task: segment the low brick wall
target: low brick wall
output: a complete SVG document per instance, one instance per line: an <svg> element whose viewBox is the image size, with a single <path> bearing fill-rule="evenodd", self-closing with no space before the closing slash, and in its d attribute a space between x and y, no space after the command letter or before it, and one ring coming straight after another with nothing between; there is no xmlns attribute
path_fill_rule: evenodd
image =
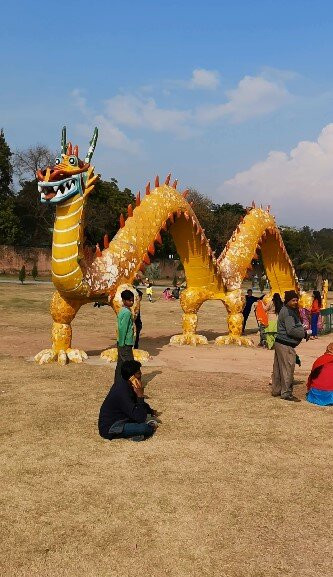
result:
<svg viewBox="0 0 333 577"><path fill-rule="evenodd" d="M37 265L38 275L48 275L51 271L51 248L24 247L0 245L0 274L16 274L19 272L23 265L25 265L27 274L31 273L34 263ZM158 260L160 266L161 278L173 280L175 273L179 277L183 277L183 273L176 270L179 262L172 259Z"/></svg>
<svg viewBox="0 0 333 577"><path fill-rule="evenodd" d="M40 275L45 275L50 274L51 268L51 248L24 247L0 245L0 274L14 274L19 272L23 265L25 265L27 274L31 273L32 268L36 263L39 276Z"/></svg>

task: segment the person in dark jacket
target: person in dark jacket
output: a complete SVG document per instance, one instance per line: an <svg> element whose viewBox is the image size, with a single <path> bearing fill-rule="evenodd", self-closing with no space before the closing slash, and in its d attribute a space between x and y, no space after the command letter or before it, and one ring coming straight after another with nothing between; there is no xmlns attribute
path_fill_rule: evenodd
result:
<svg viewBox="0 0 333 577"><path fill-rule="evenodd" d="M98 421L99 434L105 439L130 438L136 441L141 441L153 435L157 427L157 422L153 418L157 413L145 402L143 387L141 381L141 363L134 360L124 361L121 367L121 377L117 378L101 406Z"/></svg>
<svg viewBox="0 0 333 577"><path fill-rule="evenodd" d="M277 327L277 334L274 347L275 352L274 359L272 381L272 395L283 399L289 401L299 402L299 399L293 395L293 386L296 355L295 348L299 345L304 337L307 341L312 331L307 331L302 324L298 307L298 294L293 290L285 292L284 306L282 307L278 316Z"/></svg>
<svg viewBox="0 0 333 577"><path fill-rule="evenodd" d="M139 343L140 333L142 329L141 310L141 304L143 293L140 289L136 289L137 294L138 293L140 304L140 308L134 322L135 322L136 332L135 338L134 349L138 349L139 347Z"/></svg>
<svg viewBox="0 0 333 577"><path fill-rule="evenodd" d="M258 297L253 296L253 292L252 289L247 289L247 293L245 296L245 305L243 311L243 326L242 333L244 333L245 327L252 308L253 304L259 300L263 299L265 295Z"/></svg>

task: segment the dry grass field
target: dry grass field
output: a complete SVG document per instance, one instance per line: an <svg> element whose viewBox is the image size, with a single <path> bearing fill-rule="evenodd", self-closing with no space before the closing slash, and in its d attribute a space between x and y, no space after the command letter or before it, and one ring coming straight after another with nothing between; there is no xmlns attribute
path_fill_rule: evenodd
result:
<svg viewBox="0 0 333 577"><path fill-rule="evenodd" d="M177 302L143 303L144 332L142 344L155 358L144 370L150 404L162 411L163 423L153 438L143 443L102 440L98 435L96 423L100 405L112 382L114 368L98 362L99 352L114 342L115 319L107 306L99 310L89 305L82 309L74 323L74 344L85 349L93 358L90 362L78 366L36 365L27 359L49 344L50 320L47 309L52 286L22 286L1 284L0 288L1 500L1 529L0 572L2 577L165 577L329 577L332 573L332 408L320 408L303 401L297 405L270 397L268 384L272 361L272 353L256 349L218 348L212 344L202 348L178 348L168 346L168 338L180 330L180 310ZM225 313L219 302L205 305L200 321L204 332L211 340L226 329ZM320 354L328 341L328 337L301 346L302 370L298 370L296 394L304 399L306 373L313 359Z"/></svg>

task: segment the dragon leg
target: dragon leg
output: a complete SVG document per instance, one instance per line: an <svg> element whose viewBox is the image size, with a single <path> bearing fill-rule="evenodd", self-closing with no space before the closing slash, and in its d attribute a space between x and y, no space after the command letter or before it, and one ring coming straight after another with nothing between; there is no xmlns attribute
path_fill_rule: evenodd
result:
<svg viewBox="0 0 333 577"><path fill-rule="evenodd" d="M177 345L201 345L208 344L208 339L204 336L196 333L196 331L198 320L197 312L204 301L206 301L209 297L205 290L192 288L184 290L181 294L180 299L180 303L183 310L183 315L182 324L183 334L175 335L170 339L170 344Z"/></svg>
<svg viewBox="0 0 333 577"><path fill-rule="evenodd" d="M72 330L71 323L83 302L78 300L66 300L56 291L53 295L50 308L53 321L52 332L52 348L43 350L35 356L35 361L39 364L45 364L57 360L60 365L65 365L68 360L77 363L79 363L88 358L86 353L81 350L71 348Z"/></svg>
<svg viewBox="0 0 333 577"><path fill-rule="evenodd" d="M227 336L220 336L215 339L215 343L218 345L224 345L235 344L241 346L254 346L252 339L242 336L243 318L242 311L244 307L244 299L241 293L241 288L227 293L223 300L228 313L228 318L227 318L229 333Z"/></svg>

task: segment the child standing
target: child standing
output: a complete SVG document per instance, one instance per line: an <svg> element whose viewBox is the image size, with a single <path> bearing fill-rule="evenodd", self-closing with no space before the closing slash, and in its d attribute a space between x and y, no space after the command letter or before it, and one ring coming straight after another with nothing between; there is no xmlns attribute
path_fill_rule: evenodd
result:
<svg viewBox="0 0 333 577"><path fill-rule="evenodd" d="M123 305L117 316L118 334L117 344L118 354L118 359L115 374L115 381L121 376L121 367L124 361L134 360L133 354L134 338L134 327L131 309L134 303L134 294L129 290L124 290L121 294Z"/></svg>
<svg viewBox="0 0 333 577"><path fill-rule="evenodd" d="M152 284L149 282L147 287L146 290L146 295L148 298L149 302L152 302L152 298L153 294Z"/></svg>

